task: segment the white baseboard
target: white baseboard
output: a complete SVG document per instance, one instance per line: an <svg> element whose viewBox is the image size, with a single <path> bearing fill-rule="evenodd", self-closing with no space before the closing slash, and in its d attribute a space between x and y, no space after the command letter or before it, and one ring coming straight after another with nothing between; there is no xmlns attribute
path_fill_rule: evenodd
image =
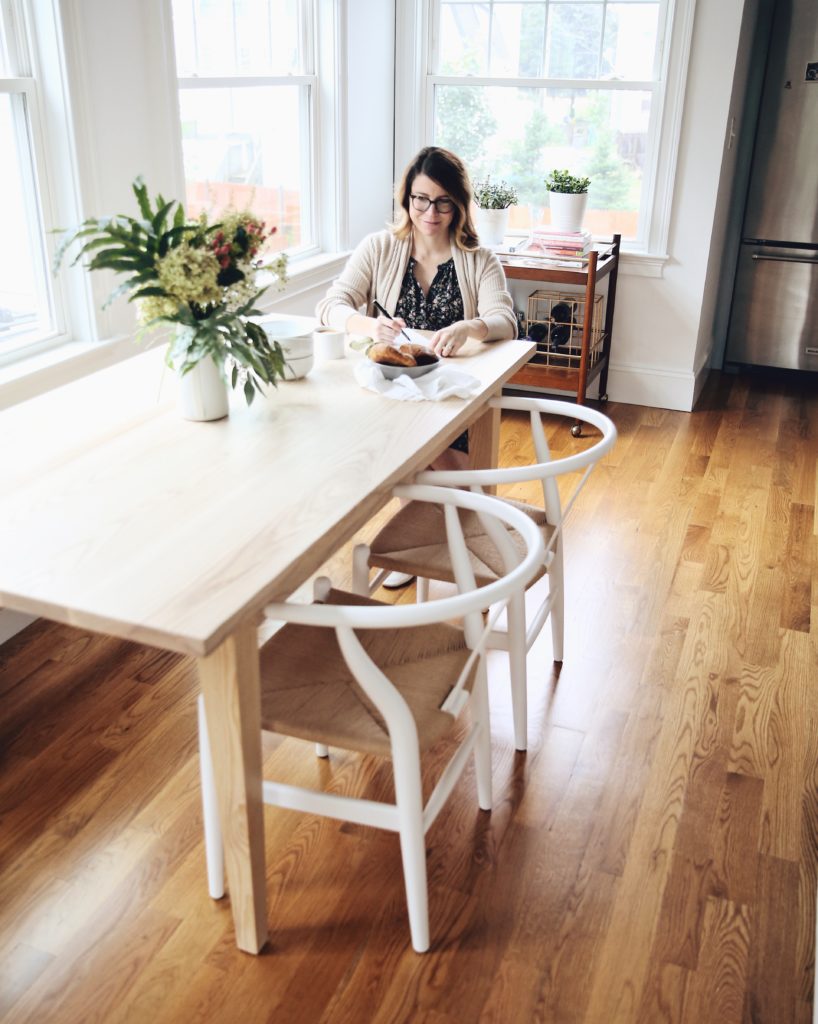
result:
<svg viewBox="0 0 818 1024"><path fill-rule="evenodd" d="M35 621L36 617L22 613L5 609L0 609L0 645L4 643L23 629L28 625Z"/></svg>
<svg viewBox="0 0 818 1024"><path fill-rule="evenodd" d="M609 369L607 391L611 401L686 412L692 411L707 372L706 367L698 376L690 371L671 371L649 366L612 364Z"/></svg>
<svg viewBox="0 0 818 1024"><path fill-rule="evenodd" d="M610 365L607 384L608 399L612 402L640 405L648 407L688 412L692 410L708 372L707 366L696 376L688 371L669 371L647 366L620 365ZM572 398L575 392L562 391L525 386L507 385L503 390L527 393L558 394L562 397ZM593 401L599 397L599 377L592 381L587 392L588 398Z"/></svg>

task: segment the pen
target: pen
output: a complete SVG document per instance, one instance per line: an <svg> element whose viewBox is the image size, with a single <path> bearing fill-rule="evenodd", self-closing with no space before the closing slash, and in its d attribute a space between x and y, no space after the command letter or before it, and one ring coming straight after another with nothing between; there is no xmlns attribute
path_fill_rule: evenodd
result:
<svg viewBox="0 0 818 1024"><path fill-rule="evenodd" d="M375 299L373 300L373 304L378 311L384 316L392 320L394 319L379 302ZM406 334L405 330L401 328L399 333L402 334L411 344L411 338Z"/></svg>

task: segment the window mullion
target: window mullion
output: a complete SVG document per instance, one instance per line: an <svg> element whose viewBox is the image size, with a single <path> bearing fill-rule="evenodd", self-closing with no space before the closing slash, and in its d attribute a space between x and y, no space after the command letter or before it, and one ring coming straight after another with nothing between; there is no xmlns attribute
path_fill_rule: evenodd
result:
<svg viewBox="0 0 818 1024"><path fill-rule="evenodd" d="M271 76L195 76L178 78L178 87L182 89L232 89L274 86L315 85L316 77L313 73L299 75Z"/></svg>
<svg viewBox="0 0 818 1024"><path fill-rule="evenodd" d="M35 84L34 79L29 77L0 77L0 94L4 93L15 94L24 94L32 90Z"/></svg>
<svg viewBox="0 0 818 1024"><path fill-rule="evenodd" d="M38 321L53 320L53 304L45 251L45 237L42 208L37 198L41 193L34 136L38 131L36 92L32 89L19 97L19 102L12 102L13 121L17 144L18 164L23 184L23 195L26 211L26 218L34 264L37 292L44 307L38 310Z"/></svg>
<svg viewBox="0 0 818 1024"><path fill-rule="evenodd" d="M585 91L648 91L654 88L655 83L651 81L610 80L547 78L498 78L474 76L448 76L430 75L428 80L435 86L487 87L539 89L571 89Z"/></svg>

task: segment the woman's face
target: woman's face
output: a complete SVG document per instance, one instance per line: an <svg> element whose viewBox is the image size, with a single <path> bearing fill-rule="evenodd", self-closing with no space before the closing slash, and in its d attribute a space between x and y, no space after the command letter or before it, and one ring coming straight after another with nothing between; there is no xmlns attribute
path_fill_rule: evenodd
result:
<svg viewBox="0 0 818 1024"><path fill-rule="evenodd" d="M414 228L421 234L431 240L441 236L448 236L455 212L455 207L448 194L439 184L429 177L423 174L419 174L414 178L410 188L409 215ZM439 207L431 203L425 211L418 210L415 205L417 199L413 201L412 196L433 200L449 200L450 209L446 212L444 203L444 212Z"/></svg>

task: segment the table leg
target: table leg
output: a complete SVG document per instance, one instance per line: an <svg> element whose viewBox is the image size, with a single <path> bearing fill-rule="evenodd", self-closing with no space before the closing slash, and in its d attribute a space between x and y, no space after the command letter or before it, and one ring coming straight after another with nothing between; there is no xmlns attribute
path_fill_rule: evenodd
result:
<svg viewBox="0 0 818 1024"><path fill-rule="evenodd" d="M268 937L266 908L261 759L260 692L257 632L255 625L251 623L241 626L208 656L197 660L203 694L220 812L228 884L238 948L254 954L260 951Z"/></svg>
<svg viewBox="0 0 818 1024"><path fill-rule="evenodd" d="M492 468L498 466L500 428L500 410L495 408L488 408L469 426L469 468L477 469L484 468ZM485 488L487 493L495 493L496 487Z"/></svg>

